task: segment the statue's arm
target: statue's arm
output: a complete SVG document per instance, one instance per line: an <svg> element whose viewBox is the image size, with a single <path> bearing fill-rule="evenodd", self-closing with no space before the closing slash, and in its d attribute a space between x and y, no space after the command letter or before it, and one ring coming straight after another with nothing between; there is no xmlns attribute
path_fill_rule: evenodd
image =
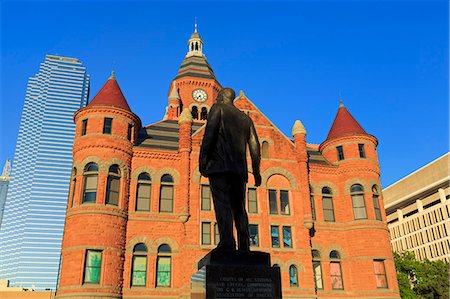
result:
<svg viewBox="0 0 450 299"><path fill-rule="evenodd" d="M201 146L199 162L200 174L205 175L206 166L211 156L211 152L215 145L218 134L221 115L221 109L217 105L213 105L208 114L205 131L202 142Z"/></svg>
<svg viewBox="0 0 450 299"><path fill-rule="evenodd" d="M260 186L261 182L260 167L260 158L261 160L260 151L260 145L253 122L250 120L251 124L250 129L249 147L250 154L252 161L252 167L253 173L255 180L255 186Z"/></svg>

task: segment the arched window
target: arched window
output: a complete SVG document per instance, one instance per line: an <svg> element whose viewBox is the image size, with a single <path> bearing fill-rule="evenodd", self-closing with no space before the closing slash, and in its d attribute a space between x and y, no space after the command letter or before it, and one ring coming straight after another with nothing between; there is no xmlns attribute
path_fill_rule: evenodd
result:
<svg viewBox="0 0 450 299"><path fill-rule="evenodd" d="M117 206L119 201L120 181L120 170L118 165L113 165L109 167L107 183L106 198L106 203L108 204L115 205Z"/></svg>
<svg viewBox="0 0 450 299"><path fill-rule="evenodd" d="M136 211L150 211L151 191L151 178L149 174L145 172L141 173L138 177L137 187L136 204Z"/></svg>
<svg viewBox="0 0 450 299"><path fill-rule="evenodd" d="M72 171L72 191L70 197L70 204L72 208L74 204L74 203L76 188L76 181L77 169L74 167Z"/></svg>
<svg viewBox="0 0 450 299"><path fill-rule="evenodd" d="M334 222L335 220L334 207L333 202L331 189L328 187L323 187L322 190L322 202L324 218L325 221Z"/></svg>
<svg viewBox="0 0 450 299"><path fill-rule="evenodd" d="M192 118L197 120L199 115L198 114L198 110L197 106L192 106L191 111Z"/></svg>
<svg viewBox="0 0 450 299"><path fill-rule="evenodd" d="M263 141L261 146L262 158L269 159L269 143L267 141Z"/></svg>
<svg viewBox="0 0 450 299"><path fill-rule="evenodd" d="M132 271L131 286L146 286L147 268L147 248L144 243L140 243L134 246L133 254L132 267Z"/></svg>
<svg viewBox="0 0 450 299"><path fill-rule="evenodd" d="M291 265L289 269L290 286L298 286L298 273L297 269L295 265Z"/></svg>
<svg viewBox="0 0 450 299"><path fill-rule="evenodd" d="M314 277L315 281L315 285L316 289L323 289L322 269L321 268L321 259L320 252L317 250L312 250L312 258Z"/></svg>
<svg viewBox="0 0 450 299"><path fill-rule="evenodd" d="M195 50L198 50L199 49L198 44L198 42L196 42L195 45Z"/></svg>
<svg viewBox="0 0 450 299"><path fill-rule="evenodd" d="M206 107L202 107L200 117L201 120L206 120L207 118L208 112Z"/></svg>
<svg viewBox="0 0 450 299"><path fill-rule="evenodd" d="M86 165L84 169L83 178L84 183L83 194L82 203L94 203L96 202L96 198L98 179L98 167L96 163L91 162Z"/></svg>
<svg viewBox="0 0 450 299"><path fill-rule="evenodd" d="M343 284L342 272L341 268L340 257L339 253L334 250L330 252L330 276L332 284L332 289L335 290L340 290L344 289Z"/></svg>
<svg viewBox="0 0 450 299"><path fill-rule="evenodd" d="M380 205L379 194L377 185L373 185L372 190L372 196L376 220L382 221L382 218Z"/></svg>
<svg viewBox="0 0 450 299"><path fill-rule="evenodd" d="M164 244L159 246L157 255L156 284L157 287L171 287L171 250L170 245Z"/></svg>
<svg viewBox="0 0 450 299"><path fill-rule="evenodd" d="M314 195L312 186L310 184L310 202L312 217L313 220L316 220L316 212L315 208Z"/></svg>
<svg viewBox="0 0 450 299"><path fill-rule="evenodd" d="M159 205L159 211L162 212L173 212L173 207L174 189L173 184L174 182L172 176L168 174L166 174L161 177L160 200Z"/></svg>
<svg viewBox="0 0 450 299"><path fill-rule="evenodd" d="M350 189L352 201L354 216L354 220L361 219L367 219L367 214L365 204L364 195L364 191L363 187L359 184L353 184Z"/></svg>

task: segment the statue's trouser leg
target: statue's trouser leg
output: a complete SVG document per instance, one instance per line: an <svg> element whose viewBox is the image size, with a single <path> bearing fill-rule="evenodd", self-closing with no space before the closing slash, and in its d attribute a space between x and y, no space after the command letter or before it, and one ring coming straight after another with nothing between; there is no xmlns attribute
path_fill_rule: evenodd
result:
<svg viewBox="0 0 450 299"><path fill-rule="evenodd" d="M245 207L245 201L246 183L241 178L233 177L231 201L231 206L237 232L238 238L238 250L249 251L249 245L248 218L247 213Z"/></svg>
<svg viewBox="0 0 450 299"><path fill-rule="evenodd" d="M230 176L225 174L219 174L215 175L211 175L209 178L211 190L213 198L214 206L218 228L220 237L220 241L217 247L223 249L235 250L236 246L236 243L233 236L233 217L231 207L231 183Z"/></svg>

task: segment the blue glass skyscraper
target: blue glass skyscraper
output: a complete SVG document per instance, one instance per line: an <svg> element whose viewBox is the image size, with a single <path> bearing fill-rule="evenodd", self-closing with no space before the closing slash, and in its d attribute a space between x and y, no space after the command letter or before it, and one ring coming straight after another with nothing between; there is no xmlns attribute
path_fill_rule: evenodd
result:
<svg viewBox="0 0 450 299"><path fill-rule="evenodd" d="M75 132L73 118L74 112L86 105L89 91L89 76L79 59L47 55L35 77L29 78L12 167L11 178L0 233L0 278L9 279L12 286L34 287L38 290L48 288L55 289L57 281L60 258L60 253L71 172L73 139Z"/></svg>
<svg viewBox="0 0 450 299"><path fill-rule="evenodd" d="M6 199L10 178L10 160L8 159L5 164L3 170L3 171L0 177L0 229L3 217L4 207Z"/></svg>

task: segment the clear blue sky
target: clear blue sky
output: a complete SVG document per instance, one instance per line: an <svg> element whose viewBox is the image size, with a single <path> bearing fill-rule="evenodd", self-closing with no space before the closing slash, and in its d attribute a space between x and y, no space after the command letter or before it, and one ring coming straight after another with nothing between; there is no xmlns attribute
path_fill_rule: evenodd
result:
<svg viewBox="0 0 450 299"><path fill-rule="evenodd" d="M34 76L47 53L80 58L91 75L91 98L99 91L114 66L118 81L133 111L147 124L160 120L163 116L169 87L187 51L187 41L193 30L194 17L198 19L199 31L205 43L204 51L221 85L244 90L247 96L289 137L294 120L300 119L308 130L307 140L310 144L324 142L337 110L341 93L345 105L366 131L379 139L378 150L382 173L381 180L385 187L447 152L449 132L448 1L384 1L222 2L159 2L93 1L65 2L3 1L1 9L1 128L0 165L13 156L28 77Z"/></svg>

